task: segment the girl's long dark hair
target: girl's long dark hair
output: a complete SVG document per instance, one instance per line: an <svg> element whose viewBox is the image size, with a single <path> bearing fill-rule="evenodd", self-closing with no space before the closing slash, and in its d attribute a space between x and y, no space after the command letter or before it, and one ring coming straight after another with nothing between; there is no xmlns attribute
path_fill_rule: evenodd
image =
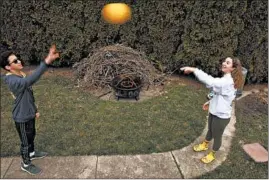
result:
<svg viewBox="0 0 269 180"><path fill-rule="evenodd" d="M231 75L234 81L234 85L235 89L241 88L242 87L244 82L242 70L242 66L240 60L236 57L232 57L233 66L234 70L231 73Z"/></svg>

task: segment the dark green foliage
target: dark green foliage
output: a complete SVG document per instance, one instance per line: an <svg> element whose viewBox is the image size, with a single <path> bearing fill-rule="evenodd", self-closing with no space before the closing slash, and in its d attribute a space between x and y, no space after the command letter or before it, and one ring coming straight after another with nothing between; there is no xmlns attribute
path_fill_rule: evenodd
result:
<svg viewBox="0 0 269 180"><path fill-rule="evenodd" d="M208 1L196 0L187 0L183 1L173 0L155 0L141 1L135 0L107 1L103 0L81 1L72 1L68 0L58 1L6 1L1 6L2 25L0 29L1 33L0 46L1 51L8 47L17 50L28 63L38 62L45 56L51 43L56 43L61 52L61 60L53 65L60 66L69 66L87 56L93 49L113 44L120 43L145 52L150 60L154 62L158 68L166 72L175 70L179 67L185 65L197 66L209 73L217 76L219 69L219 59L226 56L237 56L241 59L243 64L249 71L247 79L251 82L268 82L267 53L267 16L268 2L264 0L234 0L224 1L212 0ZM101 8L109 2L124 2L130 5L132 9L132 20L123 25L114 25L108 24L101 18Z"/></svg>
<svg viewBox="0 0 269 180"><path fill-rule="evenodd" d="M245 25L244 30L240 35L239 38L238 52L238 56L242 58L244 66L249 70L249 74L248 79L252 82L259 82L264 81L268 82L268 63L267 59L268 55L268 33L267 35L268 29L268 1L263 1L249 1L247 11L242 17Z"/></svg>

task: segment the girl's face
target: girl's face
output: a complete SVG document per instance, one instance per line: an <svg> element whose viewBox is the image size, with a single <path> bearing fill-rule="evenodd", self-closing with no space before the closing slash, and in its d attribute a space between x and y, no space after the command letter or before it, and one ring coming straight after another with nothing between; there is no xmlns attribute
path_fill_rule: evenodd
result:
<svg viewBox="0 0 269 180"><path fill-rule="evenodd" d="M227 73L231 73L234 69L233 64L233 60L229 57L227 57L222 64L221 70L226 74Z"/></svg>

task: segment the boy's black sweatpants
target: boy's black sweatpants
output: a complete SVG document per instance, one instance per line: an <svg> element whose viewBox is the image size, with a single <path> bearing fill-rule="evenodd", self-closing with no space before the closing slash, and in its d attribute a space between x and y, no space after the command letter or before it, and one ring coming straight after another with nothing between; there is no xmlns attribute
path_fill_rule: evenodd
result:
<svg viewBox="0 0 269 180"><path fill-rule="evenodd" d="M34 141L36 133L35 124L35 119L32 119L28 121L23 123L21 123L15 122L16 128L20 138L21 142L20 152L23 160L23 163L28 165L29 164L31 163L30 157L30 153L33 152L34 152Z"/></svg>

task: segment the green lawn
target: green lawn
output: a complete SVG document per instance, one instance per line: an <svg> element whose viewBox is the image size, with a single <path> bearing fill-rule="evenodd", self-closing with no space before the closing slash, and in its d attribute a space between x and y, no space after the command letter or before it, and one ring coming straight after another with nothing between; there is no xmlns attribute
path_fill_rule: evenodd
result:
<svg viewBox="0 0 269 180"><path fill-rule="evenodd" d="M158 152L162 152L179 149L193 142L200 134L205 126L206 116L206 112L201 110L202 105L206 100L206 94L208 90L204 88L199 89L185 86L173 85L166 87L168 94L164 96L160 96L149 100L134 103L119 101L105 101L93 96L86 92L74 87L73 83L70 79L59 76L49 77L42 77L33 87L37 103L40 109L41 117L37 121L37 125L36 148L49 152L51 156L62 155L62 156L73 155L100 155L123 154L140 154ZM1 157L15 155L19 155L19 139L15 129L11 114L13 100L6 86L2 83L1 90Z"/></svg>
<svg viewBox="0 0 269 180"><path fill-rule="evenodd" d="M231 149L225 162L214 171L210 173L206 174L198 178L221 179L268 179L268 163L256 163L252 160L247 158L245 153L242 148L242 144L246 144L253 143L257 142L264 146L267 151L268 149L268 105L262 103L255 95L251 95L239 100L236 104L236 115L237 119L236 124L236 135L233 140Z"/></svg>

